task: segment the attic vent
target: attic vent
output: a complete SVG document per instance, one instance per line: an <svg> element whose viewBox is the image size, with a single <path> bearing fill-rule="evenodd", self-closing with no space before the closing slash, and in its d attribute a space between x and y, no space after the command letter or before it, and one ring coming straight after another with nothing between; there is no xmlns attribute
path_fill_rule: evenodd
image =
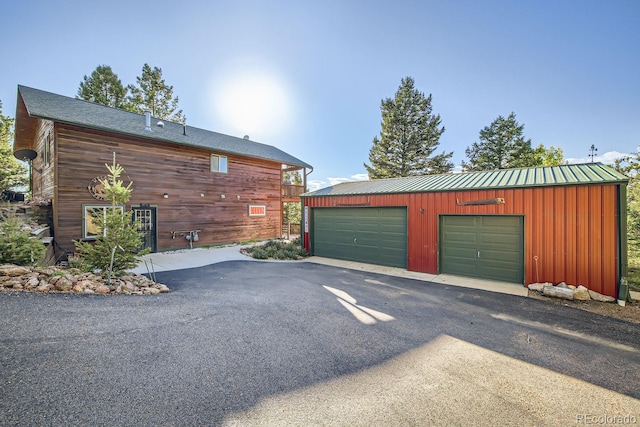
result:
<svg viewBox="0 0 640 427"><path fill-rule="evenodd" d="M158 121L157 124L158 127L163 128L164 128L164 123L162 121Z"/></svg>
<svg viewBox="0 0 640 427"><path fill-rule="evenodd" d="M244 135L243 139L245 140L249 140L250 139L249 135Z"/></svg>

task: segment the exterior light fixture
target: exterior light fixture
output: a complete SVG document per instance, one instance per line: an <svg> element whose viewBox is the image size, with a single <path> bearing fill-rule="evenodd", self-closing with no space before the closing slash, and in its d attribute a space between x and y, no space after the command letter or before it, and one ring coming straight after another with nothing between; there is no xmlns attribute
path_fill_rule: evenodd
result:
<svg viewBox="0 0 640 427"><path fill-rule="evenodd" d="M165 192L163 195L163 198L167 199L169 196L169 194Z"/></svg>

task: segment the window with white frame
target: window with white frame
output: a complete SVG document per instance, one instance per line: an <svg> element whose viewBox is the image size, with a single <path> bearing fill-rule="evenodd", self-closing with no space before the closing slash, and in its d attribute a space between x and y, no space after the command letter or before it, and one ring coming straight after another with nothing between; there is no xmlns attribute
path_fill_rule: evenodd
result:
<svg viewBox="0 0 640 427"><path fill-rule="evenodd" d="M228 164L227 157L222 155L212 154L210 162L210 171L220 173L228 173Z"/></svg>
<svg viewBox="0 0 640 427"><path fill-rule="evenodd" d="M109 209L111 209L111 205L83 205L83 239L95 239L101 235L105 236L104 222ZM117 206L116 209L120 209L121 213L125 209L121 206Z"/></svg>

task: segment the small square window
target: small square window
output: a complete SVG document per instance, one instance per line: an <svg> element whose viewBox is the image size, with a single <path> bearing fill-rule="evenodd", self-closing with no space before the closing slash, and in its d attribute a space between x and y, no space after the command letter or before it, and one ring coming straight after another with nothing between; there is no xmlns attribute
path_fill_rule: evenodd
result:
<svg viewBox="0 0 640 427"><path fill-rule="evenodd" d="M211 172L226 173L228 172L227 157L221 155L211 154L210 168Z"/></svg>

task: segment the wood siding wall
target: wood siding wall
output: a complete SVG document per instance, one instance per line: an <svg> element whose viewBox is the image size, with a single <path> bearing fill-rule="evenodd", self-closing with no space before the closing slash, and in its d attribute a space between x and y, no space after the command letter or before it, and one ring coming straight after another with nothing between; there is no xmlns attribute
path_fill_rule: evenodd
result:
<svg viewBox="0 0 640 427"><path fill-rule="evenodd" d="M54 189L55 139L54 126L53 122L44 120L37 120L34 143L31 148L37 153L37 157L32 161L32 193L34 197L39 197L45 199L53 199L54 195Z"/></svg>
<svg viewBox="0 0 640 427"><path fill-rule="evenodd" d="M106 175L105 163L111 164L114 151L120 165L125 168L123 182L133 181L133 193L128 207L144 204L157 207L158 251L189 247L189 242L183 237L172 238L172 231L201 230L198 241L194 246L279 237L281 232L281 213L280 200L281 165L275 162L228 155L228 174L210 173L210 151L173 145L150 140L131 138L56 123L57 147L57 189L54 204L56 217L55 230L57 243L65 252L73 249L72 241L82 238L82 204L109 204L92 198L87 188L93 178ZM248 204L265 204L267 211L266 217L248 217ZM163 198L165 192L169 197Z"/></svg>
<svg viewBox="0 0 640 427"><path fill-rule="evenodd" d="M487 215L498 214L523 215L525 227L525 283L542 282L565 282L576 286L581 284L593 290L612 296L617 296L618 234L617 185L586 185L582 186L557 186L553 187L498 190L465 191L359 196L346 196L305 198L305 206L313 207L354 206L360 205L375 206L408 206L408 270L438 274L438 216L444 214ZM506 204L459 206L457 202L491 199L504 198ZM309 233L305 237L305 247L310 248Z"/></svg>

